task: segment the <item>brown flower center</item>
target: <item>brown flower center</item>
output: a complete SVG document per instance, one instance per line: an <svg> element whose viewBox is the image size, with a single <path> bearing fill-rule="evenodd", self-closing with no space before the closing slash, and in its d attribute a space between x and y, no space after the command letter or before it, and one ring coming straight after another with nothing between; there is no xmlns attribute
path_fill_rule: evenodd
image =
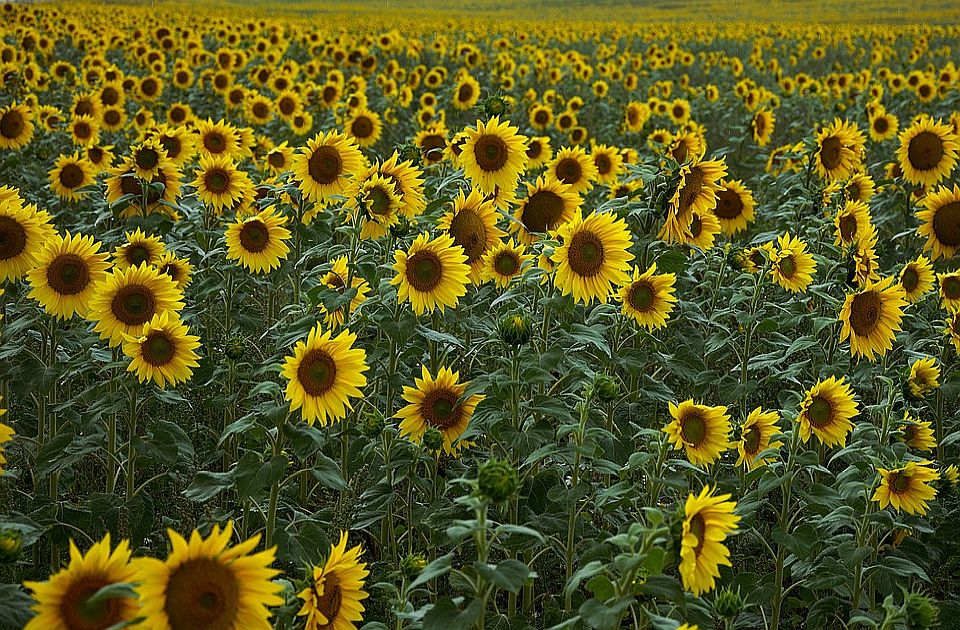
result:
<svg viewBox="0 0 960 630"><path fill-rule="evenodd" d="M688 412L680 421L681 427L681 436L684 441L696 447L703 443L706 437L707 429L707 425L704 417L697 411Z"/></svg>
<svg viewBox="0 0 960 630"><path fill-rule="evenodd" d="M818 395L813 397L807 409L807 416L808 420L813 427L822 428L832 424L834 417L833 405L829 400Z"/></svg>
<svg viewBox="0 0 960 630"><path fill-rule="evenodd" d="M718 202L714 212L717 218L731 220L737 218L742 214L744 207L743 201L738 193L724 188L717 193Z"/></svg>
<svg viewBox="0 0 960 630"><path fill-rule="evenodd" d="M308 163L308 172L311 178L320 185L327 185L333 183L342 174L343 168L343 163L342 158L339 152L335 147L329 146L319 146L310 157Z"/></svg>
<svg viewBox="0 0 960 630"><path fill-rule="evenodd" d="M829 171L835 169L841 164L842 146L840 139L835 136L828 136L821 144L819 153L821 161L825 169Z"/></svg>
<svg viewBox="0 0 960 630"><path fill-rule="evenodd" d="M100 589L109 584L106 580L96 574L76 579L67 587L59 606L59 612L64 622L65 626L71 630L103 630L123 620L121 612L123 599L115 598L102 599L96 602L89 601Z"/></svg>
<svg viewBox="0 0 960 630"><path fill-rule="evenodd" d="M212 154L218 154L224 152L226 149L227 143L225 138L221 133L214 131L206 133L203 137L203 144L205 149Z"/></svg>
<svg viewBox="0 0 960 630"><path fill-rule="evenodd" d="M548 124L549 120L549 113L545 110L537 110L534 114L534 121L537 125L544 126Z"/></svg>
<svg viewBox="0 0 960 630"><path fill-rule="evenodd" d="M689 531L697 538L697 545L694 550L696 556L699 556L705 543L705 537L706 525L705 520L701 513L697 513L689 520Z"/></svg>
<svg viewBox="0 0 960 630"><path fill-rule="evenodd" d="M282 114L289 116L293 114L296 110L296 103L291 97L282 97L278 104L278 108ZM265 112L259 116L266 116L266 107L260 102L261 110Z"/></svg>
<svg viewBox="0 0 960 630"><path fill-rule="evenodd" d="M278 151L273 151L268 156L268 161L271 166L275 168L280 168L284 166L285 162L285 158L282 152Z"/></svg>
<svg viewBox="0 0 960 630"><path fill-rule="evenodd" d="M752 456L759 451L761 440L761 433L759 427L755 425L753 425L744 432L742 438L744 451Z"/></svg>
<svg viewBox="0 0 960 630"><path fill-rule="evenodd" d="M609 173L612 169L612 164L608 155L601 154L594 156L594 163L597 168L600 175L605 175Z"/></svg>
<svg viewBox="0 0 960 630"><path fill-rule="evenodd" d="M650 312L654 305L656 296L656 292L653 286L646 280L641 280L634 283L628 294L628 302L632 308L642 313Z"/></svg>
<svg viewBox="0 0 960 630"><path fill-rule="evenodd" d="M146 323L153 317L156 311L156 299L151 289L143 285L131 284L120 288L114 296L111 302L111 312L116 319L126 326L138 326Z"/></svg>
<svg viewBox="0 0 960 630"><path fill-rule="evenodd" d="M152 170L158 166L160 158L159 154L155 149L149 148L143 148L137 152L135 160L137 165L140 169L148 171Z"/></svg>
<svg viewBox="0 0 960 630"><path fill-rule="evenodd" d="M592 277L601 272L605 258L603 241L594 233L587 231L580 231L573 236L568 247L568 260L571 268L579 277Z"/></svg>
<svg viewBox="0 0 960 630"><path fill-rule="evenodd" d="M908 158L911 164L915 169L923 171L935 169L940 162L943 155L943 143L940 137L936 134L930 131L923 131L910 140L908 147Z"/></svg>
<svg viewBox="0 0 960 630"><path fill-rule="evenodd" d="M935 211L933 218L933 230L938 240L943 244L949 247L955 247L960 246L960 201L953 201L941 207Z"/></svg>
<svg viewBox="0 0 960 630"><path fill-rule="evenodd" d="M577 159L568 157L559 161L556 167L556 173L558 178L566 184L572 185L578 183L581 179L583 175L582 167Z"/></svg>
<svg viewBox="0 0 960 630"><path fill-rule="evenodd" d="M496 135L490 134L486 134L479 137L476 142L474 148L474 156L479 167L486 172L494 172L498 171L506 166L509 156L509 151L507 146L503 139Z"/></svg>
<svg viewBox="0 0 960 630"><path fill-rule="evenodd" d="M684 212L690 209L693 205L702 191L705 178L702 169L695 167L684 177L683 185L679 192L678 202L680 211Z"/></svg>
<svg viewBox="0 0 960 630"><path fill-rule="evenodd" d="M458 93L458 98L459 102L464 103L468 102L472 97L474 93L472 86L469 84L464 84L459 87Z"/></svg>
<svg viewBox="0 0 960 630"><path fill-rule="evenodd" d="M455 244L462 247L467 257L467 263L472 264L483 256L486 250L486 229L481 218L473 208L461 208L451 222L448 232L453 238Z"/></svg>
<svg viewBox="0 0 960 630"><path fill-rule="evenodd" d="M0 118L0 133L4 137L10 139L18 138L25 128L25 122L24 118L20 112L15 110L11 110L3 114L2 118Z"/></svg>
<svg viewBox="0 0 960 630"><path fill-rule="evenodd" d="M323 594L317 598L316 603L317 610L327 619L328 624L318 627L324 630L333 627L341 609L343 597L342 588L336 575L332 573L324 576Z"/></svg>
<svg viewBox="0 0 960 630"><path fill-rule="evenodd" d="M165 332L161 331L154 331L147 335L146 339L141 345L143 360L153 366L158 367L166 365L170 363L176 355L176 346L173 339Z"/></svg>
<svg viewBox="0 0 960 630"><path fill-rule="evenodd" d="M896 471L891 473L888 479L888 483L890 490L897 494L901 494L909 490L911 486L910 477L898 471Z"/></svg>
<svg viewBox="0 0 960 630"><path fill-rule="evenodd" d="M230 176L223 168L215 167L204 173L204 184L207 190L212 193L218 195L225 193L230 189Z"/></svg>
<svg viewBox="0 0 960 630"><path fill-rule="evenodd" d="M421 250L408 258L406 268L406 279L413 288L421 292L429 292L439 285L442 279L442 264L438 256L431 251Z"/></svg>
<svg viewBox="0 0 960 630"><path fill-rule="evenodd" d="M494 267L500 276L511 277L517 274L520 270L520 260L513 251L504 251L497 254L494 264Z"/></svg>
<svg viewBox="0 0 960 630"><path fill-rule="evenodd" d="M210 630L230 630L236 626L240 603L240 586L232 569L217 561L205 557L185 562L170 575L165 595L165 612L173 629L180 630L191 628Z"/></svg>
<svg viewBox="0 0 960 630"><path fill-rule="evenodd" d="M523 207L520 219L525 228L531 232L546 232L555 228L563 216L564 202L560 196L550 190L543 190L533 193L527 200Z"/></svg>
<svg viewBox="0 0 960 630"><path fill-rule="evenodd" d="M952 301L956 300L960 300L960 277L954 276L950 276L943 279L941 283L941 289L945 298Z"/></svg>
<svg viewBox="0 0 960 630"><path fill-rule="evenodd" d="M253 253L259 253L265 250L268 246L270 242L270 232L268 227L264 222L259 219L251 219L244 222L239 233L239 241L244 250Z"/></svg>
<svg viewBox="0 0 960 630"><path fill-rule="evenodd" d="M325 350L315 349L308 352L303 358L297 371L298 381L308 395L316 397L322 395L331 389L336 382L337 370L336 362Z"/></svg>
<svg viewBox="0 0 960 630"><path fill-rule="evenodd" d="M875 331L880 320L882 303L880 297L876 291L867 291L854 296L850 309L850 325L857 337L866 337Z"/></svg>
<svg viewBox="0 0 960 630"><path fill-rule="evenodd" d="M911 293L918 288L920 280L918 271L914 267L910 266L905 268L901 276L901 285L907 293Z"/></svg>
<svg viewBox="0 0 960 630"><path fill-rule="evenodd" d="M351 133L355 138L365 139L371 137L374 131L374 125L372 120L366 116L358 116L351 124Z"/></svg>
<svg viewBox="0 0 960 630"><path fill-rule="evenodd" d="M448 389L439 389L427 393L420 407L421 414L430 426L442 431L458 424L462 415L462 409L458 402L458 397L455 392Z"/></svg>
<svg viewBox="0 0 960 630"><path fill-rule="evenodd" d="M47 282L51 289L60 295L74 295L80 293L86 288L90 281L89 271L86 263L78 254L60 254L51 261L47 268L46 274Z"/></svg>
<svg viewBox="0 0 960 630"><path fill-rule="evenodd" d="M21 254L27 246L27 235L25 230L21 224L11 217L7 216L0 216L0 260L7 260L15 257Z"/></svg>

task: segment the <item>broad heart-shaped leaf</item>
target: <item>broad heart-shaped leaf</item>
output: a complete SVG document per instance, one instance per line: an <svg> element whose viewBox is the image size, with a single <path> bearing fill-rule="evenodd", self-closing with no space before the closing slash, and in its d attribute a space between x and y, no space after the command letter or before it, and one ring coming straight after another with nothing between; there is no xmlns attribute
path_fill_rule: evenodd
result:
<svg viewBox="0 0 960 630"><path fill-rule="evenodd" d="M0 584L0 628L23 628L32 616L30 608L33 602L32 598L16 584Z"/></svg>
<svg viewBox="0 0 960 630"><path fill-rule="evenodd" d="M408 589L412 589L438 577L450 571L454 554L451 552L434 560L423 569L414 581L410 583Z"/></svg>
<svg viewBox="0 0 960 630"><path fill-rule="evenodd" d="M647 595L672 602L679 605L683 604L685 600L683 589L679 581L672 577L664 575L654 575L648 577L638 589L641 594Z"/></svg>
<svg viewBox="0 0 960 630"><path fill-rule="evenodd" d="M505 590L514 593L518 593L523 585L531 575L529 568L523 563L514 559L508 559L495 566L488 564L475 563L474 567L483 578Z"/></svg>
<svg viewBox="0 0 960 630"><path fill-rule="evenodd" d="M231 488L234 484L233 476L231 472L221 473L202 471L195 476L193 481L187 489L183 493L186 498L196 502L205 502L212 498L224 490Z"/></svg>
<svg viewBox="0 0 960 630"><path fill-rule="evenodd" d="M598 560L594 560L586 564L575 572L565 586L564 591L565 595L572 593L578 588L583 580L595 576L603 570L603 563Z"/></svg>
<svg viewBox="0 0 960 630"><path fill-rule="evenodd" d="M423 619L423 630L469 630L484 613L483 605L481 600L475 598L462 612L448 596L438 600L426 614Z"/></svg>
<svg viewBox="0 0 960 630"><path fill-rule="evenodd" d="M620 619L634 601L633 597L625 596L617 599L610 603L605 603L595 598L586 601L579 607L579 613L584 622L590 627L599 630L612 630L620 626Z"/></svg>

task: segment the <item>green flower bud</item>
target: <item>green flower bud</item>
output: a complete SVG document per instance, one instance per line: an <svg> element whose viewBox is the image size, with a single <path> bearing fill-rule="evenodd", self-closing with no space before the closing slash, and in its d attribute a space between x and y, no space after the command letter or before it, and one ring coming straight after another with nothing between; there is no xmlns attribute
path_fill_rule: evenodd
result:
<svg viewBox="0 0 960 630"><path fill-rule="evenodd" d="M386 425L386 421L381 413L377 411L373 411L365 414L363 418L363 422L361 426L361 434L370 439L378 437L383 431Z"/></svg>
<svg viewBox="0 0 960 630"><path fill-rule="evenodd" d="M739 591L734 591L728 588L724 588L719 590L714 601L714 611L719 617L727 619L734 619L743 609L744 603Z"/></svg>
<svg viewBox="0 0 960 630"><path fill-rule="evenodd" d="M414 166L418 166L420 164L421 156L421 152L419 147L412 143L407 143L397 147L398 156L400 161L410 161Z"/></svg>
<svg viewBox="0 0 960 630"><path fill-rule="evenodd" d="M400 239L410 233L411 229L411 225L409 221L406 217L401 215L398 221L390 227L390 231L394 239Z"/></svg>
<svg viewBox="0 0 960 630"><path fill-rule="evenodd" d="M620 386L618 382L607 374L599 374L594 378L593 389L594 394L599 401L607 403L616 400L620 395Z"/></svg>
<svg viewBox="0 0 960 630"><path fill-rule="evenodd" d="M920 593L908 593L904 605L904 610L906 617L906 625L909 630L926 630L936 623L939 613L939 609L933 600L929 597Z"/></svg>
<svg viewBox="0 0 960 630"><path fill-rule="evenodd" d="M498 323L498 333L501 339L506 345L516 347L522 346L528 342L532 335L533 321L527 314L517 313L519 314L507 315L500 319Z"/></svg>
<svg viewBox="0 0 960 630"><path fill-rule="evenodd" d="M431 426L423 435L422 441L424 448L430 451L436 451L442 449L444 442L444 438L442 433L437 429Z"/></svg>
<svg viewBox="0 0 960 630"><path fill-rule="evenodd" d="M225 342L225 353L227 357L235 361L241 360L245 356L247 345L248 345L246 339L238 335L233 335Z"/></svg>
<svg viewBox="0 0 960 630"><path fill-rule="evenodd" d="M410 554L401 559L400 568L403 575L407 578L411 578L420 573L427 564L426 560L422 554Z"/></svg>
<svg viewBox="0 0 960 630"><path fill-rule="evenodd" d="M478 485L480 494L494 502L502 502L514 496L518 490L519 482L518 472L510 463L501 460L491 459L480 466L478 473Z"/></svg>
<svg viewBox="0 0 960 630"><path fill-rule="evenodd" d="M23 546L23 541L22 532L15 529L5 528L0 530L0 564L11 564L17 561L20 557Z"/></svg>
<svg viewBox="0 0 960 630"><path fill-rule="evenodd" d="M491 96L484 100L483 105L484 112L489 116L501 116L508 112L510 108L508 101L500 95L494 95L496 96Z"/></svg>

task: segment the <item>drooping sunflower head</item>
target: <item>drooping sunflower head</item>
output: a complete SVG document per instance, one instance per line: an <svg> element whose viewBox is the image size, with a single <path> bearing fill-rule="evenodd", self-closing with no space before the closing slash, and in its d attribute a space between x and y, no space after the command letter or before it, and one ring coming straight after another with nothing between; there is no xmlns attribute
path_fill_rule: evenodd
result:
<svg viewBox="0 0 960 630"><path fill-rule="evenodd" d="M518 133L518 129L494 116L488 122L478 121L475 127L466 129L467 136L460 159L466 177L484 193L493 193L497 188L515 190L519 177L525 170L527 161L526 152L526 137Z"/></svg>
<svg viewBox="0 0 960 630"><path fill-rule="evenodd" d="M131 583L137 581L137 571L130 563L131 553L127 541L123 541L112 550L108 533L102 540L92 545L85 553L81 553L74 543L70 541L70 561L67 567L54 574L46 582L26 582L25 586L31 591L35 602L33 608L36 615L25 627L30 630L40 630L44 628L68 628L72 629L105 628L120 624L132 622L138 615L138 605L135 599L117 597L92 601L93 597L100 589L115 584Z"/></svg>
<svg viewBox="0 0 960 630"><path fill-rule="evenodd" d="M297 595L304 603L296 615L304 618L304 630L345 629L355 629L355 622L362 621L363 605L361 601L369 596L364 589L365 580L369 573L366 568L367 565L359 560L363 552L362 546L358 545L346 550L348 532L342 532L339 542L331 547L330 552L323 566L314 567L308 579L308 585Z"/></svg>
<svg viewBox="0 0 960 630"><path fill-rule="evenodd" d="M189 285L192 275L192 267L189 261L185 259L177 257L173 252L165 252L159 258L155 264L159 271L169 276L177 285L179 289L183 290Z"/></svg>
<svg viewBox="0 0 960 630"><path fill-rule="evenodd" d="M924 116L899 134L900 146L897 152L897 158L906 180L913 184L931 186L935 185L950 174L957 162L960 139L954 134L952 126L932 119L928 116Z"/></svg>
<svg viewBox="0 0 960 630"><path fill-rule="evenodd" d="M620 287L618 294L624 313L629 316L639 325L649 330L654 330L664 327L678 300L674 294L676 277L673 273L657 274L656 263L652 263L650 267L642 273L635 267L631 281Z"/></svg>
<svg viewBox="0 0 960 630"><path fill-rule="evenodd" d="M381 175L374 173L362 181L355 179L349 187L346 194L353 196L362 221L361 238L368 239L378 239L388 234L391 226L398 223L403 205L403 198L393 181Z"/></svg>
<svg viewBox="0 0 960 630"><path fill-rule="evenodd" d="M364 279L354 274L351 280L349 270L347 256L342 256L333 260L329 271L321 277L321 282L327 287L341 293L345 292L346 284L349 280L352 286L356 291L356 295L351 299L345 314L343 307L329 313L324 305L320 304L320 311L326 313L324 324L330 327L335 327L343 324L347 315L354 312L366 299L370 289L369 283Z"/></svg>
<svg viewBox="0 0 960 630"><path fill-rule="evenodd" d="M563 244L554 251L553 259L557 266L555 280L563 295L573 295L575 301L589 304L595 299L606 302L613 290L613 285L621 285L629 282L630 262L635 256L629 251L633 244L632 236L625 221L608 212L595 212L584 218L578 213L571 220L560 227L557 233Z"/></svg>
<svg viewBox="0 0 960 630"><path fill-rule="evenodd" d="M233 532L232 521L222 528L215 524L208 537L204 537L195 529L188 540L168 529L172 550L165 561L152 558L141 558L133 561L138 570L138 592L141 605L140 614L159 628L220 628L226 630L269 627L269 607L281 605L284 600L279 594L283 585L272 581L279 571L270 567L274 560L275 548L254 552L260 541L259 534L234 546L229 546Z"/></svg>
<svg viewBox="0 0 960 630"><path fill-rule="evenodd" d="M782 446L782 441L771 441L772 437L780 431L778 424L781 416L775 411L765 411L760 407L756 407L748 416L741 428L741 436L737 446L739 457L736 465L745 465L749 471L772 462L773 458L759 458L760 454L764 451Z"/></svg>
<svg viewBox="0 0 960 630"><path fill-rule="evenodd" d="M960 186L955 184L952 189L943 186L924 196L920 203L923 209L916 211L917 218L921 223L918 229L918 233L927 239L924 249L931 252L931 257L934 262L941 257L949 258L955 255L960 245Z"/></svg>
<svg viewBox="0 0 960 630"><path fill-rule="evenodd" d="M853 427L852 419L858 414L858 407L851 389L843 378L830 377L820 381L806 393L797 418L801 438L806 442L813 434L826 446L844 445L847 436Z"/></svg>
<svg viewBox="0 0 960 630"><path fill-rule="evenodd" d="M296 344L293 355L287 356L281 374L287 379L286 396L292 410L300 409L302 418L309 424L319 421L322 426L341 420L352 407L350 399L362 396L361 390L366 384L366 352L361 348L355 348L356 335L345 328L334 338L329 330L323 332L319 324L310 331L307 339Z"/></svg>
<svg viewBox="0 0 960 630"><path fill-rule="evenodd" d="M442 215L437 224L437 230L448 234L452 237L454 244L462 248L466 257L466 263L471 267L470 276L475 285L481 281L484 257L491 248L498 244L505 234L497 225L498 216L493 200L487 200L479 189L474 188L466 196L462 190L454 200L452 210Z"/></svg>
<svg viewBox="0 0 960 630"><path fill-rule="evenodd" d="M904 307L906 306L905 293L899 284L892 284L893 278L886 278L876 282L867 282L860 291L847 295L839 316L842 323L840 341L850 338L851 352L854 357L863 356L872 361L877 356L882 356L891 349L896 332L900 330Z"/></svg>
<svg viewBox="0 0 960 630"><path fill-rule="evenodd" d="M897 427L900 433L902 441L908 445L911 449L928 452L934 450L937 446L937 441L930 421L922 422L905 411L903 419Z"/></svg>
<svg viewBox="0 0 960 630"><path fill-rule="evenodd" d="M690 462L696 465L708 465L718 460L723 452L729 448L731 427L730 419L725 406L709 406L697 403L690 399L677 404L669 402L669 410L673 420L662 429L676 450L683 448Z"/></svg>
<svg viewBox="0 0 960 630"><path fill-rule="evenodd" d="M702 216L708 213L712 213L717 204L717 193L720 189L719 181L727 174L727 169L723 160L708 160L685 165L680 170L680 178L676 189L669 203L669 215L677 218L679 223L688 232L692 214L694 210ZM682 233L674 240L683 242L690 234Z"/></svg>
<svg viewBox="0 0 960 630"><path fill-rule="evenodd" d="M30 297L40 302L48 313L62 319L69 319L75 314L85 315L96 288L107 276L106 271L110 266L107 260L109 254L100 251L100 244L91 237L78 234L71 236L69 232L63 237L57 234L48 238L37 254L35 267L29 272L28 277L31 287Z"/></svg>
<svg viewBox="0 0 960 630"><path fill-rule="evenodd" d="M96 323L94 329L104 339L109 339L110 347L119 345L128 336L139 337L145 327L155 315L168 311L178 311L184 307L182 292L169 276L146 264L125 269L116 269L95 287L87 317Z"/></svg>
<svg viewBox="0 0 960 630"><path fill-rule="evenodd" d="M227 258L237 261L251 272L260 273L277 269L290 251L286 243L291 237L291 232L285 227L286 219L273 208L267 208L255 215L244 219L240 217L226 229L225 240L227 247Z"/></svg>
<svg viewBox="0 0 960 630"><path fill-rule="evenodd" d="M930 462L923 461L919 462L909 462L900 468L892 469L877 468L877 472L880 476L880 482L871 500L879 503L881 509L891 506L896 510L912 514L925 515L928 509L928 502L936 497L937 489L928 483L939 479L939 475L936 470L929 466Z"/></svg>
<svg viewBox="0 0 960 630"><path fill-rule="evenodd" d="M456 455L465 445L459 439L467 429L476 407L484 398L482 394L464 395L470 382L460 382L458 373L442 366L435 379L426 366L422 366L420 378L416 378L414 387L405 386L403 396L408 404L398 412L396 417L401 419L400 433L415 442L420 443L428 429L434 429L440 432L443 438L442 448L447 454Z"/></svg>
<svg viewBox="0 0 960 630"><path fill-rule="evenodd" d="M319 134L309 141L294 158L293 169L300 190L312 201L319 202L332 195L342 194L352 176L363 167L364 159L355 141L341 132L331 131L324 134Z"/></svg>
<svg viewBox="0 0 960 630"><path fill-rule="evenodd" d="M125 233L126 241L113 252L114 266L118 269L126 269L130 267L136 267L142 264L156 266L162 256L166 251L165 246L160 237L146 234L139 227L135 231Z"/></svg>
<svg viewBox="0 0 960 630"><path fill-rule="evenodd" d="M925 398L927 394L937 389L940 385L939 380L941 372L936 360L931 357L924 357L914 361L911 365L908 380L908 385L910 393L915 397L921 399Z"/></svg>
<svg viewBox="0 0 960 630"><path fill-rule="evenodd" d="M393 268L396 274L390 283L398 286L398 299L401 303L409 300L415 313L420 314L438 309L442 312L447 307L455 307L460 297L466 294L470 270L463 248L455 244L453 237L448 234L443 234L431 240L427 233L422 233L411 245L407 251L396 250Z"/></svg>
<svg viewBox="0 0 960 630"><path fill-rule="evenodd" d="M698 596L714 588L720 565L731 566L729 549L722 542L735 529L741 518L733 513L737 503L731 500L731 494L716 494L715 490L706 485L698 495L690 494L685 502L681 534L680 564L679 569L685 589Z"/></svg>

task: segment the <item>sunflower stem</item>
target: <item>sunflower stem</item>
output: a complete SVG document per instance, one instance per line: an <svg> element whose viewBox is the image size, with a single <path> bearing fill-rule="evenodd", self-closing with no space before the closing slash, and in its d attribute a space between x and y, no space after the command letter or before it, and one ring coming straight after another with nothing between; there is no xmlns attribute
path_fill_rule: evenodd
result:
<svg viewBox="0 0 960 630"><path fill-rule="evenodd" d="M581 460L581 451L592 398L592 389L589 389L581 403L580 418L578 428L574 436L575 452L573 466L571 470L571 485L570 489L571 495L575 492L580 480L579 476ZM565 562L566 578L565 583L569 583L573 575L574 543L576 524L578 510L577 501L573 501L568 519L565 554ZM572 606L572 591L567 590L565 596L565 610L570 610Z"/></svg>
<svg viewBox="0 0 960 630"><path fill-rule="evenodd" d="M791 516L790 511L793 476L793 470L796 454L799 447L799 429L795 426L792 431L790 449L784 475L784 479L782 491L782 506L779 521L779 527L783 533L787 535ZM786 550L784 545L778 543L775 568L775 589L772 602L772 609L770 630L778 630L779 626L782 604L785 593L783 585Z"/></svg>
<svg viewBox="0 0 960 630"><path fill-rule="evenodd" d="M271 487L269 498L264 544L268 547L273 545L273 541L276 527L276 521L281 480L278 479ZM284 428L287 420L286 415L277 425L277 435L273 447L273 456L277 457L282 456L285 436Z"/></svg>
<svg viewBox="0 0 960 630"><path fill-rule="evenodd" d="M129 429L128 442L126 480L127 499L128 501L132 498L135 486L136 464L136 451L135 444L137 432L137 391L135 386L130 386L128 393L128 425Z"/></svg>

